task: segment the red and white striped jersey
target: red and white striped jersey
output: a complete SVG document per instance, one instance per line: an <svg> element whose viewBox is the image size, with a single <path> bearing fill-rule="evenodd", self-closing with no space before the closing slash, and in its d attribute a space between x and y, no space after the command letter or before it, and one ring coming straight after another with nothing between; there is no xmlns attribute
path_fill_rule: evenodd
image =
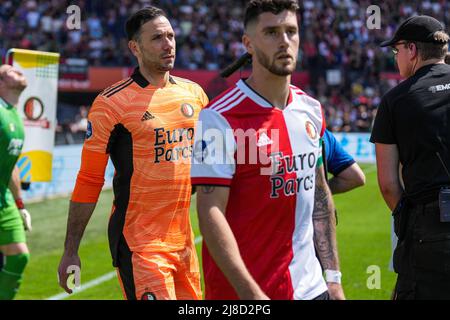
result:
<svg viewBox="0 0 450 320"><path fill-rule="evenodd" d="M316 166L321 163L320 139L326 129L320 103L296 87L291 85L288 103L284 111L276 108L248 86L244 80L240 80L236 85L219 96L200 112L195 138L193 163L191 169L191 180L193 185L218 185L231 187L225 215L238 243L241 255L249 271L267 295L273 299L313 299L327 290L320 264L315 254L312 215L314 204L315 176ZM237 299L237 295L203 245L203 263L206 299Z"/></svg>

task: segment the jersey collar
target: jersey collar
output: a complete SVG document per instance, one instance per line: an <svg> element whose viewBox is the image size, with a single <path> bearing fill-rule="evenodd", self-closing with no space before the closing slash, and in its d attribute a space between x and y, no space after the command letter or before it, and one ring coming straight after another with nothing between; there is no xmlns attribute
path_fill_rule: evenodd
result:
<svg viewBox="0 0 450 320"><path fill-rule="evenodd" d="M246 79L240 79L236 84L237 87L243 92L252 100L259 105L265 108L273 108L272 104L258 93L245 82ZM292 91L290 87L289 88L289 94L288 101L285 108L287 108L291 103L293 99Z"/></svg>
<svg viewBox="0 0 450 320"><path fill-rule="evenodd" d="M5 101L4 99L0 97L0 106L4 108L9 109L13 108L14 106Z"/></svg>
<svg viewBox="0 0 450 320"><path fill-rule="evenodd" d="M139 69L139 67L136 67L133 72L131 76L132 79L142 88L144 88L151 84L149 82L144 76L143 76ZM169 75L169 82L172 84L176 84L176 83L172 76Z"/></svg>

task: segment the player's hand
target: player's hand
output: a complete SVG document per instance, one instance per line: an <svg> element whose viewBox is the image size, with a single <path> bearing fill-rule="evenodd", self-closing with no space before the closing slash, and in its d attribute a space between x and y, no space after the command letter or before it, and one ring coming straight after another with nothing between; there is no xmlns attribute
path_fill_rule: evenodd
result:
<svg viewBox="0 0 450 320"><path fill-rule="evenodd" d="M19 209L20 214L24 225L24 229L31 232L32 230L31 220L31 216L27 209L23 208L24 209Z"/></svg>
<svg viewBox="0 0 450 320"><path fill-rule="evenodd" d="M78 268L78 270L81 270L81 262L78 254L69 255L65 252L62 257L59 265L58 272L58 278L59 284L67 293L71 294L73 291L72 289L75 285L75 283L69 283L68 279L71 274L73 274L74 269ZM69 288L69 284L70 286L72 288Z"/></svg>
<svg viewBox="0 0 450 320"><path fill-rule="evenodd" d="M330 300L346 300L343 289L341 284L333 282L327 282L328 290L330 296Z"/></svg>

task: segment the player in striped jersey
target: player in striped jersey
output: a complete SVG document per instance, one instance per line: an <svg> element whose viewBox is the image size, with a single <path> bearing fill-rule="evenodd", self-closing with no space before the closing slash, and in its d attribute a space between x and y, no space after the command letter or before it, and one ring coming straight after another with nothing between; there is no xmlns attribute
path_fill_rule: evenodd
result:
<svg viewBox="0 0 450 320"><path fill-rule="evenodd" d="M137 58L139 67L130 77L103 91L95 100L88 116L89 124L82 155L82 162L70 205L65 249L59 268L60 285L68 292L73 292L67 286L67 270L70 265L80 266L78 250L83 232L95 207L104 179L104 172L109 157L116 168L114 180L114 203L108 229L111 254L126 299L201 299L200 274L189 216L191 192L190 177L190 163L195 125L200 109L208 103L208 98L200 86L187 80L169 75L175 60L175 39L173 29L162 11L154 7L141 10L132 15L126 25L130 49Z"/></svg>
<svg viewBox="0 0 450 320"><path fill-rule="evenodd" d="M247 6L243 42L252 58L252 74L212 101L200 114L195 141L194 161L191 171L191 183L197 186L197 202L200 228L206 245L203 246L203 265L205 277L205 293L207 299L345 299L341 285L335 231L334 207L330 191L327 186L322 165L320 141L326 127L320 103L290 83L292 73L295 69L299 43L299 33L296 12L298 5L295 0L251 0ZM321 265L326 271L324 281Z"/></svg>

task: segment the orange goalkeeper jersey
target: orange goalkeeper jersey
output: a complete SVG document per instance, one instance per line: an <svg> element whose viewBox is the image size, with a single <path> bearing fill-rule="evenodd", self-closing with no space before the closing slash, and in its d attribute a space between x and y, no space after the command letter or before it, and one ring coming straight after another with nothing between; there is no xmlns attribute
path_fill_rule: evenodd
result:
<svg viewBox="0 0 450 320"><path fill-rule="evenodd" d="M71 201L89 203L96 202L104 182L104 174L109 156L115 168L115 174L113 182L114 202L108 230L112 255L115 261L119 240L123 235L131 251L141 252L150 251L160 251L164 252L179 250L192 243L192 234L189 216L189 210L191 194L190 173L190 160L192 153L195 123L201 110L208 102L208 98L199 85L190 81L172 76L165 87L159 88L152 86L137 69L130 77L106 89L96 98L88 115L88 130L82 153L82 162Z"/></svg>

